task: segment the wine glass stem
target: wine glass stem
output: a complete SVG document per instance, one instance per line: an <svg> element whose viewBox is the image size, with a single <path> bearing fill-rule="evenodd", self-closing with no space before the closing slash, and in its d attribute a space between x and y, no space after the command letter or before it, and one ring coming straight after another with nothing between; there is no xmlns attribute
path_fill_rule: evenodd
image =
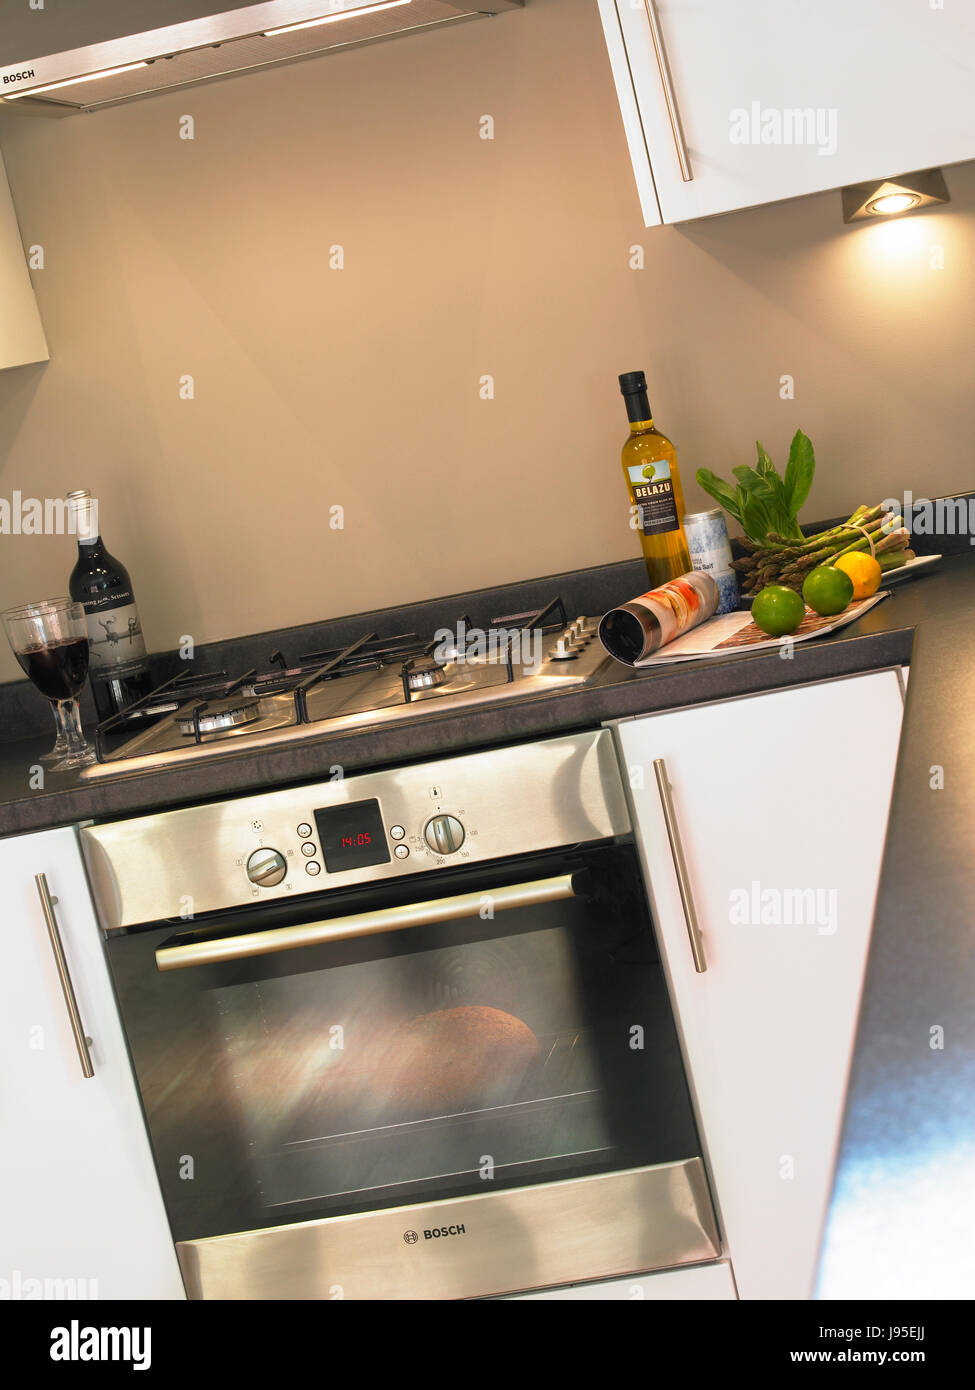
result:
<svg viewBox="0 0 975 1390"><path fill-rule="evenodd" d="M69 747L69 734L59 702L52 700L51 705L57 731L57 735L54 747L49 757L67 754Z"/></svg>
<svg viewBox="0 0 975 1390"><path fill-rule="evenodd" d="M58 725L59 733L65 740L65 751L70 754L86 751L87 746L81 722L79 701L76 697L55 702L55 718Z"/></svg>

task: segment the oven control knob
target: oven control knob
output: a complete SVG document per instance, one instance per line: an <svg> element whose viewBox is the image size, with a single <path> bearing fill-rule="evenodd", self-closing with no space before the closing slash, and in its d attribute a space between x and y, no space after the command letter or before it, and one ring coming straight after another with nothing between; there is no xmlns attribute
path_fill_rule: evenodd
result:
<svg viewBox="0 0 975 1390"><path fill-rule="evenodd" d="M441 855L451 854L459 850L465 841L465 828L455 817L448 815L437 815L428 821L424 829L424 838L430 849Z"/></svg>
<svg viewBox="0 0 975 1390"><path fill-rule="evenodd" d="M246 872L250 881L256 885L264 887L271 887L280 883L286 877L287 867L285 859L279 851L268 848L263 848L252 852L246 863Z"/></svg>

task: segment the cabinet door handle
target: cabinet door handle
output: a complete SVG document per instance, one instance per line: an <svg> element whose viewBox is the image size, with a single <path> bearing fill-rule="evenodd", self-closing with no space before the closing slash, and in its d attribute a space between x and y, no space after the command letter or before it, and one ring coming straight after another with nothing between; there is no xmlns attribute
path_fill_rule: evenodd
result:
<svg viewBox="0 0 975 1390"><path fill-rule="evenodd" d="M58 900L51 895L45 873L35 874L35 881L46 923L64 998L84 1077L90 1080L94 1074L88 1039L83 1028L73 987L64 952L54 908Z"/></svg>
<svg viewBox="0 0 975 1390"><path fill-rule="evenodd" d="M677 878L694 965L697 973L704 973L707 968L699 926L681 840L680 833L664 759L656 759L653 764Z"/></svg>
<svg viewBox="0 0 975 1390"><path fill-rule="evenodd" d="M659 20L656 10L655 0L644 0L655 56L667 109L682 180L686 183L694 180L690 165L688 153L682 129L679 110Z"/></svg>

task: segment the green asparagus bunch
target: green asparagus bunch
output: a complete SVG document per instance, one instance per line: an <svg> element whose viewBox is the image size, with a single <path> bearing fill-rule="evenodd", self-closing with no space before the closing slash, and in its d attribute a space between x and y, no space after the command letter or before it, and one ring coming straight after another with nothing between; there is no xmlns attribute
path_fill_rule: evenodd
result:
<svg viewBox="0 0 975 1390"><path fill-rule="evenodd" d="M733 469L734 487L707 469L697 470L697 481L743 528L741 543L747 554L735 563L744 595L753 595L769 583L789 586L799 592L808 571L851 551L872 550L883 571L901 565L915 556L908 547L910 538L901 517L885 516L881 506L858 508L846 523L806 538L797 519L811 489L815 471L815 458L812 443L800 429L792 439L785 473L780 475L761 442L757 442L757 467L740 466Z"/></svg>
<svg viewBox="0 0 975 1390"><path fill-rule="evenodd" d="M831 564L841 555L856 551L872 551L884 571L897 567L914 558L914 552L909 549L910 533L904 528L902 517L884 514L881 504L873 507L859 506L847 522L799 541L770 529L760 544L746 536L740 541L747 554L733 563L740 576L742 590L745 595L754 595L767 584L781 584L800 592L807 572L819 565Z"/></svg>

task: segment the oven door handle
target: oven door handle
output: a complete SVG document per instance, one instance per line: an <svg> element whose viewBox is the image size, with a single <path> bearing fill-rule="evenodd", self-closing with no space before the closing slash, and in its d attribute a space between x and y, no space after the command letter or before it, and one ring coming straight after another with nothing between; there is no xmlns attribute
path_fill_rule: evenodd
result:
<svg viewBox="0 0 975 1390"><path fill-rule="evenodd" d="M486 915L492 918L497 911L544 904L577 896L584 881L580 874L565 875L477 892L286 927L181 944L178 936L165 941L155 952L156 967L161 972L208 964L212 964L464 918Z"/></svg>

